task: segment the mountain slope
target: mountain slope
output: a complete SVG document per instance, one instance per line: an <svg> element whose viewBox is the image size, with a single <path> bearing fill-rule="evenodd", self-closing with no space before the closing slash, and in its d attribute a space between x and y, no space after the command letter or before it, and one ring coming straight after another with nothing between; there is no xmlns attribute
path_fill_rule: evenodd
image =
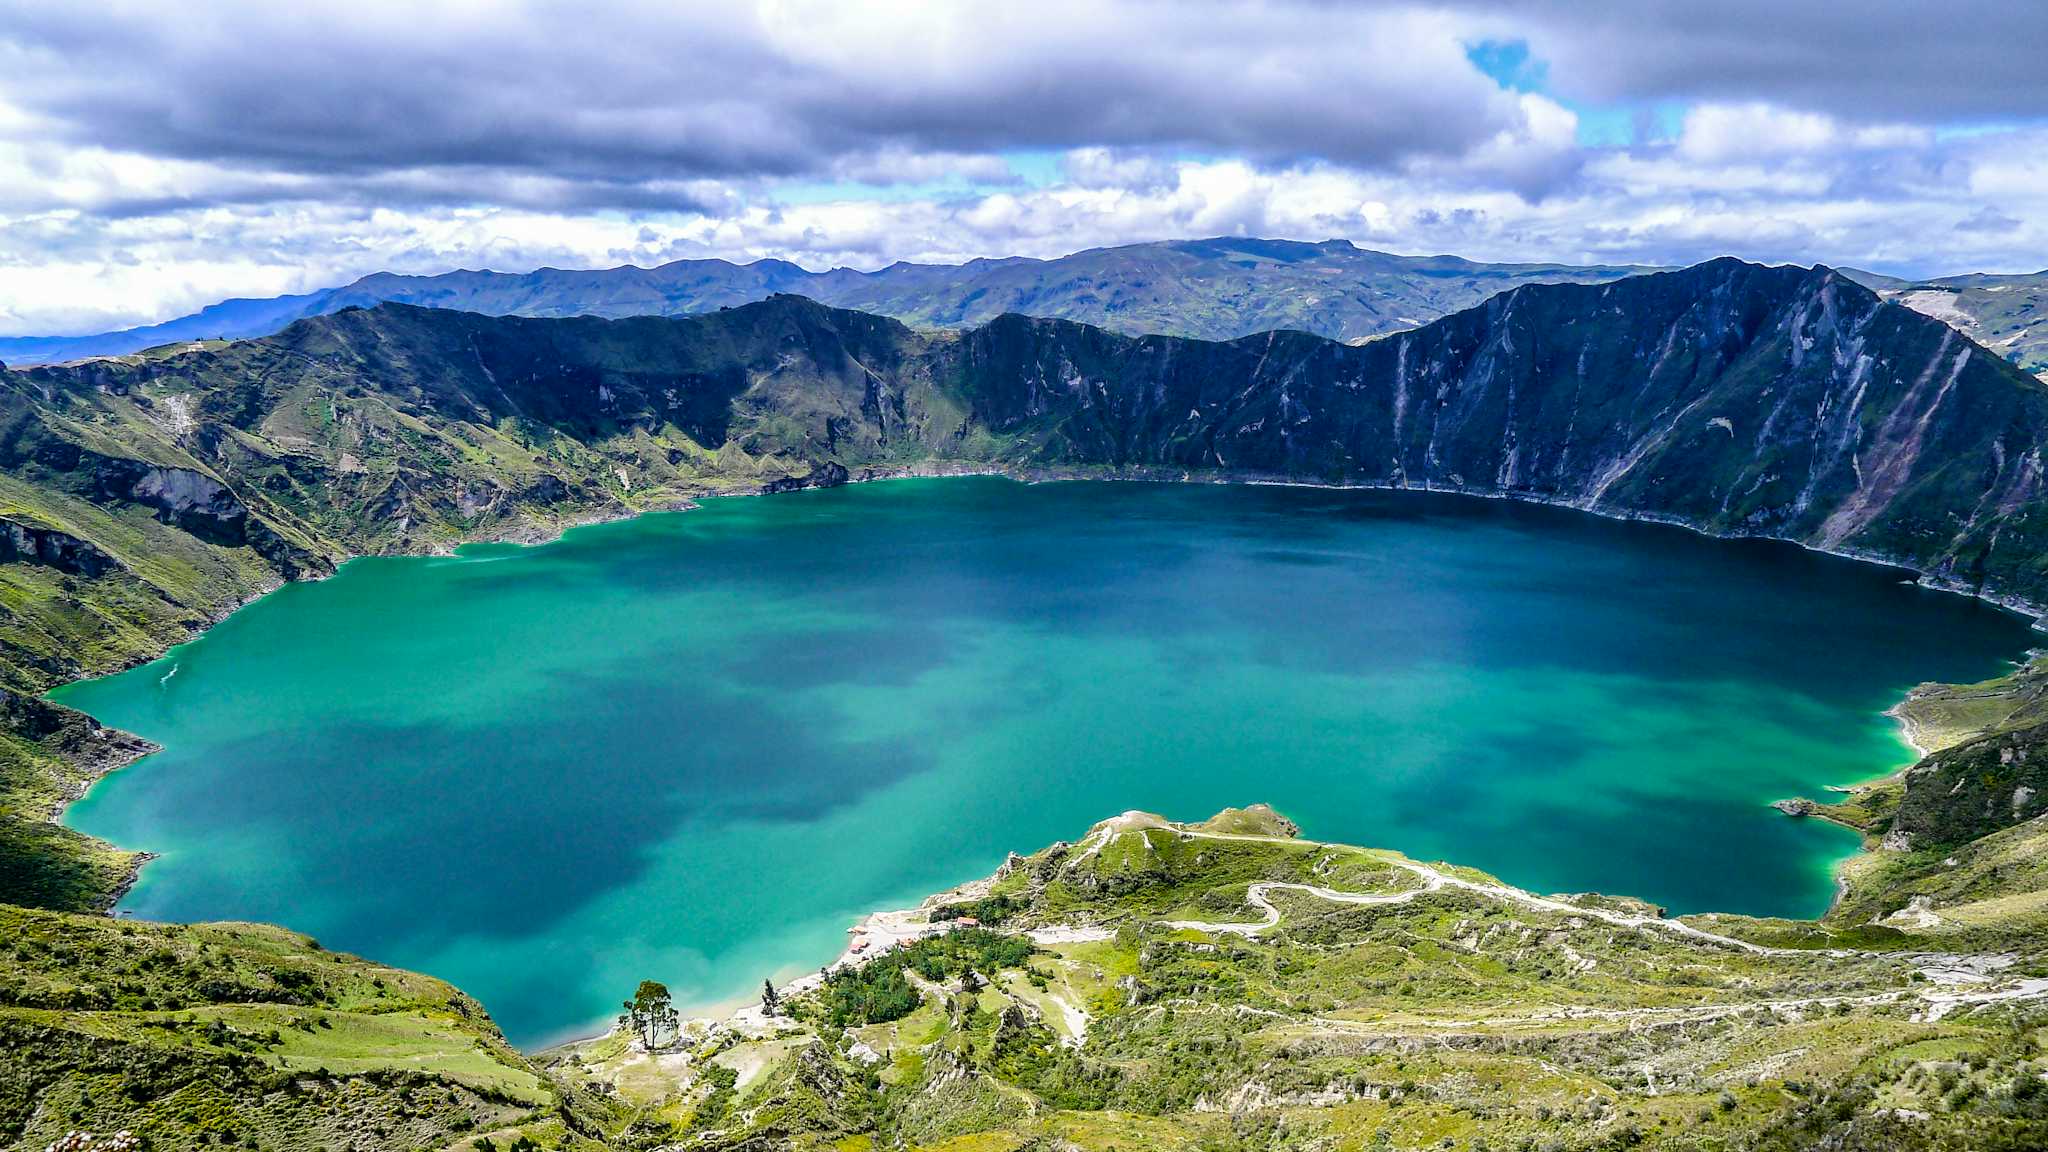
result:
<svg viewBox="0 0 2048 1152"><path fill-rule="evenodd" d="M19 365L130 353L165 343L268 335L297 319L386 302L533 317L689 315L789 292L930 327L969 327L1009 312L1074 319L1133 334L1156 332L1217 340L1285 326L1351 341L1419 325L1520 283L1563 281L1603 282L1646 269L1629 267L1475 263L1454 257L1402 257L1356 248L1344 240L1320 243L1220 238L1095 249L1052 260L982 258L963 265L897 264L869 274L840 268L817 274L778 259L738 265L721 260L683 260L652 268L628 266L599 270L541 269L524 275L464 270L429 277L376 273L344 287L272 300L230 300L165 324L91 336L0 338L0 359Z"/></svg>
<svg viewBox="0 0 2048 1152"><path fill-rule="evenodd" d="M2048 379L2048 271L2016 275L1970 274L1915 281L1860 272L1847 273L1882 295L1953 326L1973 340L2011 360L2023 370Z"/></svg>
<svg viewBox="0 0 2048 1152"><path fill-rule="evenodd" d="M560 1149L602 1147L582 1134L613 1124L607 1104L555 1081L511 1048L479 1005L439 980L332 953L298 934L258 925L164 925L0 907L0 1148L42 1150L75 1133L129 1131L149 1149L184 1149L216 1145L274 1149L401 1149L444 1147L477 1132L526 1132ZM82 1147L119 1149L112 1141Z"/></svg>

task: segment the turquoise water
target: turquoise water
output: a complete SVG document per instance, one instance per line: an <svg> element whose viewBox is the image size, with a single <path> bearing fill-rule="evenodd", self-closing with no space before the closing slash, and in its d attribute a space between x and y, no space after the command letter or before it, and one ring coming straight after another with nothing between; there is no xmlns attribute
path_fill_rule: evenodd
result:
<svg viewBox="0 0 2048 1152"><path fill-rule="evenodd" d="M1452 859L1542 891L1601 889L1693 909L1812 916L1829 903L1831 864L1856 846L1843 829L1781 817L1767 802L1877 775L1911 759L1882 712L1916 681L1990 676L2030 644L2025 620L1970 600L1902 585L1902 573L1769 543L1712 541L1672 527L1612 522L1558 509L1414 493L963 479L897 482L753 499L581 529L546 547L476 546L453 558L361 559L325 583L287 586L150 666L59 691L60 700L162 743L167 750L103 782L69 811L73 826L160 855L122 907L145 918L277 921L343 949L446 977L482 999L517 1042L540 1043L603 1020L641 977L660 978L697 1007L729 1001L835 956L852 918L991 871L1008 850L1030 851L1130 807L1199 819L1224 806L1270 801L1315 836Z"/></svg>

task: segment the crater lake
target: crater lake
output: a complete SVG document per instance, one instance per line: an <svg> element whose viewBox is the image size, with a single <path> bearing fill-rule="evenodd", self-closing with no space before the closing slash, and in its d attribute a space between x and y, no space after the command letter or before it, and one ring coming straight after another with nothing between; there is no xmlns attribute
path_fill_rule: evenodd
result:
<svg viewBox="0 0 2048 1152"><path fill-rule="evenodd" d="M481 999L519 1044L538 1044L601 1027L640 978L663 979L685 1007L714 1007L831 960L860 913L908 904L1129 808L1198 820L1225 806L1270 802L1311 835L1474 866L1538 891L1600 890L1692 910L1812 917L1830 904L1833 865L1858 846L1853 832L1772 811L1770 801L1879 776L1914 759L1884 711L1917 682L1992 677L2032 642L2023 616L1910 584L1908 573L1768 542L1712 540L1672 526L1611 521L1569 510L1447 495L1298 488L953 478L709 501L702 508L580 528L545 546L476 545L449 557L357 559L325 582L287 585L153 663L52 695L165 749L101 782L66 815L76 828L156 855L120 908L151 919L280 922L337 948L444 977Z"/></svg>

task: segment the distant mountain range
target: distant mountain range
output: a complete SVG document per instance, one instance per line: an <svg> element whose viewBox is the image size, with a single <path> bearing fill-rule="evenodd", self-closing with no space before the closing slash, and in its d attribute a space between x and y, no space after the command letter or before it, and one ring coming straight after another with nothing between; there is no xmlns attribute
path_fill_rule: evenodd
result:
<svg viewBox="0 0 2048 1152"><path fill-rule="evenodd" d="M166 344L270 335L295 320L386 302L530 317L691 315L789 293L930 328L969 328L1008 313L1076 320L1132 335L1159 334L1221 340L1274 329L1296 329L1349 343L1421 325L1521 284L1544 282L1604 283L1651 269L1646 267L1479 263L1452 256L1409 257L1362 249L1340 239L1322 242L1220 238L1093 249L1050 260L1015 257L946 265L899 263L871 273L839 268L819 274L778 259L741 265L722 260L683 260L651 268L628 266L599 270L542 269L528 273L460 271L427 277L376 273L343 287L269 299L232 299L157 325L83 336L0 338L0 361L19 366L134 353Z"/></svg>
<svg viewBox="0 0 2048 1152"><path fill-rule="evenodd" d="M1341 239L1318 242L1214 237L1093 249L1050 260L1013 257L950 265L899 263L870 273L845 268L814 273L786 261L682 260L649 269L631 265L599 270L457 271L428 277L378 272L336 289L264 299L231 299L160 324L82 336L0 337L0 361L17 367L136 353L166 345L269 335L300 319L386 302L513 316L678 316L705 313L786 292L928 328L968 328L1009 313L1079 321L1130 335L1162 334L1220 341L1270 330L1299 330L1351 343L1421 326L1513 287L1533 283L1603 283L1657 269L1651 266L1476 262L1453 256L1410 257L1363 249ZM1845 277L1948 324L2035 374L2048 377L2048 271L2027 275L1973 274L1919 281L1845 268Z"/></svg>

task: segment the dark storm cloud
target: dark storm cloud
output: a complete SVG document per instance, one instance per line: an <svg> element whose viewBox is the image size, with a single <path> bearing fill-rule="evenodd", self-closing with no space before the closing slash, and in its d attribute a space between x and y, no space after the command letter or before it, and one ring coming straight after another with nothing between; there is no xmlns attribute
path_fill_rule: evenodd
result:
<svg viewBox="0 0 2048 1152"><path fill-rule="evenodd" d="M1593 101L1761 101L1824 112L1850 121L1898 121L1923 124L1992 120L2037 120L2048 114L2048 71L2041 63L2048 42L2048 5L2027 0L1860 0L1854 4L1790 2L1783 0L1657 0L1601 5L1555 0L1490 3L1481 0L1468 8L1498 21L1501 35L1525 37L1558 94Z"/></svg>
<svg viewBox="0 0 2048 1152"><path fill-rule="evenodd" d="M1167 4L855 9L831 5L609 6L600 14L580 6L466 7L458 11L354 5L321 11L294 5L123 6L113 15L81 5L31 3L17 8L0 33L0 93L62 140L167 157L336 177L452 168L486 176L530 172L589 185L585 195L603 200L644 181L822 175L884 155L967 154L1094 145L1222 151L1280 161L1312 156L1381 167L1415 155L1452 155L1519 124L1518 104L1469 67L1441 17L1376 6L1334 8Z"/></svg>

